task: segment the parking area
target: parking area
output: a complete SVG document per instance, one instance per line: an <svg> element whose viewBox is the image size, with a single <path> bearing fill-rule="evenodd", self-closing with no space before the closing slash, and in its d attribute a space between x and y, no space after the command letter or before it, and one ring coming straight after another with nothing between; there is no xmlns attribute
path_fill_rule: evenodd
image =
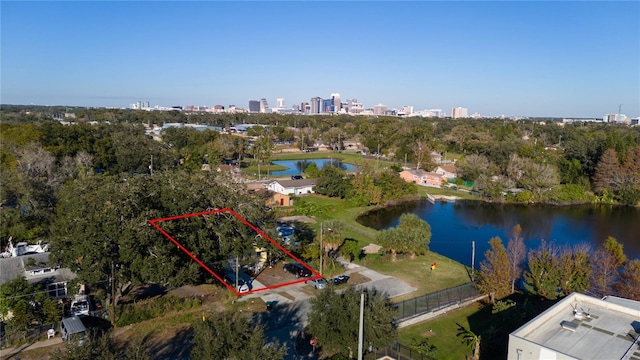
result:
<svg viewBox="0 0 640 360"><path fill-rule="evenodd" d="M283 271L284 262L279 262L271 267L267 267L261 271L255 279L266 287L268 287L285 283L297 280L296 279L295 275L291 273Z"/></svg>

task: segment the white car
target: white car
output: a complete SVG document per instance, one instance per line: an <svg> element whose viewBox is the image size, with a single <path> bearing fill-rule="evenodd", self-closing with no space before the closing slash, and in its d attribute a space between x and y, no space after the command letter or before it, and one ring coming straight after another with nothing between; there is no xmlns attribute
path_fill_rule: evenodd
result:
<svg viewBox="0 0 640 360"><path fill-rule="evenodd" d="M237 280L238 285L236 290L240 293L242 293L247 292L251 290L250 283L247 281L239 277ZM223 277L225 282L233 287L235 287L236 283L236 279L235 274L231 273L227 274Z"/></svg>
<svg viewBox="0 0 640 360"><path fill-rule="evenodd" d="M319 278L317 279L309 280L308 283L316 289L325 289L327 286L327 281L323 278Z"/></svg>

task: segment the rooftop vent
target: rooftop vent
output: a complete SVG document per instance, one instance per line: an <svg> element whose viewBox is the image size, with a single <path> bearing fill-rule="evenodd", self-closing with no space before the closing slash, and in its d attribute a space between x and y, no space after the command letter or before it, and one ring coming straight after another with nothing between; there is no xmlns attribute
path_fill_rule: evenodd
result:
<svg viewBox="0 0 640 360"><path fill-rule="evenodd" d="M578 324L568 321L564 320L566 321L562 321L560 325L561 325L562 328L574 332L577 330L578 326Z"/></svg>
<svg viewBox="0 0 640 360"><path fill-rule="evenodd" d="M589 318L591 318L590 311L588 308L586 312L583 308L578 309L577 304L574 308L572 305L573 309L573 314L574 318L581 320Z"/></svg>

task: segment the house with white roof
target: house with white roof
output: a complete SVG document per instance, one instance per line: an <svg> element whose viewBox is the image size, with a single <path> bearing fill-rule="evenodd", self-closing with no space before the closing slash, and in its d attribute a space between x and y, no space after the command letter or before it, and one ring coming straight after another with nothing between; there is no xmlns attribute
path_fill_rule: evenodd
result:
<svg viewBox="0 0 640 360"><path fill-rule="evenodd" d="M448 164L447 165L443 165L437 166L433 172L442 175L442 177L448 181L449 180L457 178L457 168L454 166L456 165Z"/></svg>
<svg viewBox="0 0 640 360"><path fill-rule="evenodd" d="M314 193L313 188L316 184L316 179L299 179L297 180L274 180L268 183L266 187L267 189L281 194L288 195L301 195L305 194Z"/></svg>

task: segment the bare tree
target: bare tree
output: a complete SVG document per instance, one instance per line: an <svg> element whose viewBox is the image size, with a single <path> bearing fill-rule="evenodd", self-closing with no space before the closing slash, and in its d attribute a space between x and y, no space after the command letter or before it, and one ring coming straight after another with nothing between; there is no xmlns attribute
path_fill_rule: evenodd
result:
<svg viewBox="0 0 640 360"><path fill-rule="evenodd" d="M414 159L416 162L416 169L421 169L424 161L429 162L432 162L430 153L432 149L428 145L426 140L422 139L418 139L412 144L411 149L413 153Z"/></svg>
<svg viewBox="0 0 640 360"><path fill-rule="evenodd" d="M529 159L524 160L525 169L521 178L520 177L520 182L523 187L532 192L536 200L540 200L541 194L544 191L549 189L554 186L559 184L559 177L557 173L557 170L553 164L547 163L539 163Z"/></svg>
<svg viewBox="0 0 640 360"><path fill-rule="evenodd" d="M512 236L507 245L507 255L510 269L511 283L511 293L515 293L515 283L522 275L526 253L526 247L522 235L522 229L519 224L514 226Z"/></svg>
<svg viewBox="0 0 640 360"><path fill-rule="evenodd" d="M19 169L30 179L37 179L48 184L53 180L54 176L55 157L49 152L36 143L30 143L23 147L18 149L16 156Z"/></svg>
<svg viewBox="0 0 640 360"><path fill-rule="evenodd" d="M472 154L459 161L456 165L458 172L459 176L465 179L465 180L474 181L482 174L489 174L492 167L492 164L484 155Z"/></svg>

